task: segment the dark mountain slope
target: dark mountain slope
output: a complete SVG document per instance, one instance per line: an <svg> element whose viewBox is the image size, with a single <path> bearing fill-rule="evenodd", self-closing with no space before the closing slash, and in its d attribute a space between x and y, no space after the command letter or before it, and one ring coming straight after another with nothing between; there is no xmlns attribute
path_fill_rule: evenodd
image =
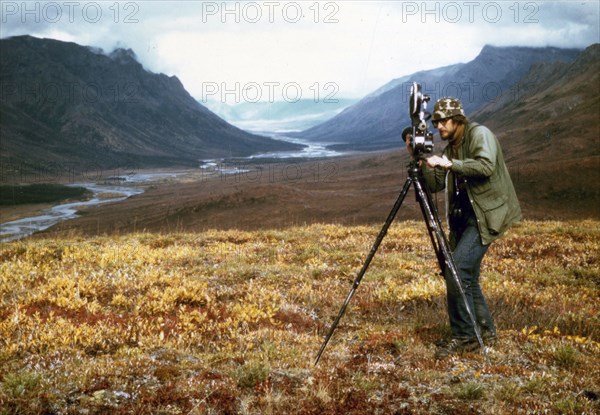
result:
<svg viewBox="0 0 600 415"><path fill-rule="evenodd" d="M72 43L26 36L0 40L2 93L0 98L0 112L2 141L0 150L3 162L16 162L28 164L58 162L94 164L104 167L127 164L135 164L140 166L195 165L199 159L248 155L259 152L298 148L293 145L249 134L227 123L201 105L189 95L177 77L151 73L143 68L131 50L119 49L107 56L99 51Z"/></svg>
<svg viewBox="0 0 600 415"><path fill-rule="evenodd" d="M513 87L514 95L504 97L486 106L474 114L472 118L489 126L497 135L503 146L522 201L532 211L549 210L555 205L572 212L593 212L597 215L600 210L600 44L595 44L585 49L572 63L534 64L528 73Z"/></svg>

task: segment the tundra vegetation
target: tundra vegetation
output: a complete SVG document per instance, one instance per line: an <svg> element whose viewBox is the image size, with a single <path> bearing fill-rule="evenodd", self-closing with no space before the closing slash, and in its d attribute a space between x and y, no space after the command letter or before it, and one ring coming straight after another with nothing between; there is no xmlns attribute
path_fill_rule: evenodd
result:
<svg viewBox="0 0 600 415"><path fill-rule="evenodd" d="M57 184L31 184L29 185L0 185L0 206L3 205L7 206L34 203L44 203L55 202L70 199L79 199L90 196L92 193L83 187L76 187Z"/></svg>
<svg viewBox="0 0 600 415"><path fill-rule="evenodd" d="M434 341L447 335L444 286L424 225L419 222L394 222L317 367L313 364L316 354L380 228L373 226L310 225L278 230L154 234L136 233L118 236L81 237L75 234L61 239L31 238L2 245L0 253L0 409L1 414L405 414L590 414L599 412L600 377L600 222L590 220L573 222L522 222L489 249L482 268L483 285L499 328L499 343L487 349L488 363L480 351L436 361Z"/></svg>

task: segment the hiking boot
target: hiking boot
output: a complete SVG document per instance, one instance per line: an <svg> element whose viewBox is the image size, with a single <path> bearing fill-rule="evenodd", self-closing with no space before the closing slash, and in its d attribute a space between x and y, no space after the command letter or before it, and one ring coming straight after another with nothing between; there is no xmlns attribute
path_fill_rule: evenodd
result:
<svg viewBox="0 0 600 415"><path fill-rule="evenodd" d="M440 339L439 339L433 344L438 348L446 347L448 344L452 339L451 337L445 337Z"/></svg>
<svg viewBox="0 0 600 415"><path fill-rule="evenodd" d="M496 344L497 340L497 336L495 331L487 330L483 330L481 333L481 337L485 345L492 346ZM434 344L437 348L444 348L452 341L452 337L445 337L437 340Z"/></svg>
<svg viewBox="0 0 600 415"><path fill-rule="evenodd" d="M439 347L435 354L435 359L441 359L451 355L459 354L476 350L479 348L479 342L475 339L460 339L454 338L449 341L445 346Z"/></svg>
<svg viewBox="0 0 600 415"><path fill-rule="evenodd" d="M497 336L495 332L488 330L484 330L481 334L483 342L488 346L492 346L496 344L497 340Z"/></svg>

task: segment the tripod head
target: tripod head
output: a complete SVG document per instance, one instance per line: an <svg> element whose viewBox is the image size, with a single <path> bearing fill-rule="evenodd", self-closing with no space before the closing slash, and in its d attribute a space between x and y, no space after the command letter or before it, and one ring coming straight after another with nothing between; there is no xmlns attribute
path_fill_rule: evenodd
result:
<svg viewBox="0 0 600 415"><path fill-rule="evenodd" d="M431 118L431 114L426 111L427 104L430 100L430 96L422 94L422 89L420 84L413 82L409 105L409 114L411 119L412 131L412 135L411 144L413 157L416 159L424 158L424 154L433 152L433 134L428 128L427 121Z"/></svg>

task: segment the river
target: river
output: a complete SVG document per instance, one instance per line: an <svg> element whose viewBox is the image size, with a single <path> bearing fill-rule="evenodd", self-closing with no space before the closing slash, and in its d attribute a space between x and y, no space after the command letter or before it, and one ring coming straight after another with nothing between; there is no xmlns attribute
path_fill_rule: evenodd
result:
<svg viewBox="0 0 600 415"><path fill-rule="evenodd" d="M134 173L112 178L116 184L80 183L72 183L68 186L85 187L94 195L88 200L59 204L43 211L40 215L24 218L0 224L0 243L8 242L24 238L36 232L45 230L62 221L75 218L81 208L112 202L118 202L144 192L144 187L155 181L178 176L177 173L155 172L151 173ZM344 153L327 149L326 144L313 143L298 139L287 137L283 134L259 132L263 135L267 135L277 139L304 145L303 150L274 152L257 154L246 158L248 160L258 161L262 159L308 159L333 157L343 155ZM209 169L212 174L233 174L240 173L239 163L240 159L236 159L237 166L231 167L223 160L206 160L200 161L199 169Z"/></svg>
<svg viewBox="0 0 600 415"><path fill-rule="evenodd" d="M317 143L287 136L283 133L272 133L260 131L250 131L256 134L268 136L274 139L290 142L296 144L305 145L303 149L295 151L282 151L257 154L249 157L249 159L272 158L280 159L299 158L319 158L340 156L349 153L345 153L333 150L327 148L327 145L333 143Z"/></svg>
<svg viewBox="0 0 600 415"><path fill-rule="evenodd" d="M24 218L0 224L0 242L8 242L24 238L36 232L45 230L64 220L72 219L78 216L78 212L81 208L125 200L130 197L144 192L144 187L154 181L161 179L176 177L178 173L166 172L153 172L151 173L133 173L122 176L108 178L116 184L101 184L88 182L78 183L71 183L66 186L75 187L84 187L92 193L92 197L87 200L59 204L45 210L39 215Z"/></svg>

